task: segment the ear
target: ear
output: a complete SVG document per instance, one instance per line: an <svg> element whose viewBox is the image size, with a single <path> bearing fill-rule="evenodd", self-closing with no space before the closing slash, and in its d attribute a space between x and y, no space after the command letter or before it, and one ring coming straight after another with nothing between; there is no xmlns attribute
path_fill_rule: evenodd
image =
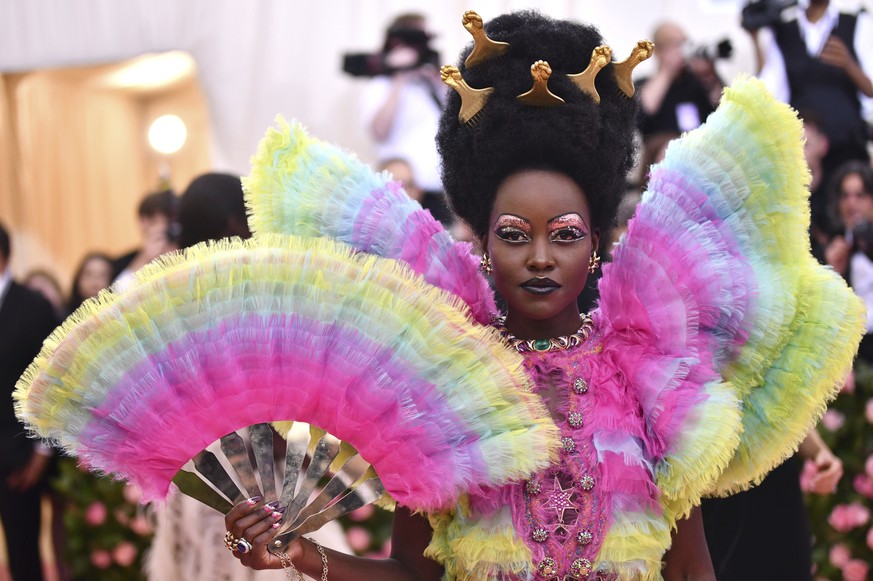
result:
<svg viewBox="0 0 873 581"><path fill-rule="evenodd" d="M480 255L484 254L487 250L487 236L483 236L475 239L474 249Z"/></svg>

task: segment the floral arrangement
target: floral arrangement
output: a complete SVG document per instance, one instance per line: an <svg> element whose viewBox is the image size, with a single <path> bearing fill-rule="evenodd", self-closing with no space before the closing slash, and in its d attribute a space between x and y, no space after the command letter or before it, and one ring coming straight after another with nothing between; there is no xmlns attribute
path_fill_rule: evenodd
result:
<svg viewBox="0 0 873 581"><path fill-rule="evenodd" d="M139 504L141 494L133 486L107 478L101 478L78 467L75 459L65 457L59 460L59 475L53 482L53 486L64 502L64 520L67 542L65 554L61 557L66 563L74 580L128 581L145 580L142 570L143 553L151 543L152 526L143 506Z"/></svg>
<svg viewBox="0 0 873 581"><path fill-rule="evenodd" d="M870 579L870 568L873 563L873 522L870 517L873 506L873 367L860 361L855 365L854 379L850 378L843 390L822 419L820 433L825 441L843 462L844 474L834 494L825 496L807 495L810 522L814 536L814 561L817 581L864 581ZM801 486L805 484L806 469L801 477Z"/></svg>

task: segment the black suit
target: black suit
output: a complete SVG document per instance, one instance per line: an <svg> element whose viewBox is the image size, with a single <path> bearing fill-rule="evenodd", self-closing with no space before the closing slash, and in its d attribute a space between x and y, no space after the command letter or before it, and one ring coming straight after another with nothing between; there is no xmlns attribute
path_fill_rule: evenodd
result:
<svg viewBox="0 0 873 581"><path fill-rule="evenodd" d="M0 302L0 390L2 397L0 410L0 513L6 538L11 573L14 581L39 581L43 579L38 550L40 515L40 499L44 482L23 492L10 489L6 480L11 473L25 465L35 452L35 441L27 438L23 426L14 415L12 395L17 380L39 351L43 341L57 324L51 305L40 295L12 281Z"/></svg>

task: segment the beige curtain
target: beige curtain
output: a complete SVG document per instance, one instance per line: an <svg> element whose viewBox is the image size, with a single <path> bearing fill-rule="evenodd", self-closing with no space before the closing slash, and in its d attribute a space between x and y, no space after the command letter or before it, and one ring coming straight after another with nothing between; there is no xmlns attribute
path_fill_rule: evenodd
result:
<svg viewBox="0 0 873 581"><path fill-rule="evenodd" d="M102 251L114 256L139 246L139 233L135 214L141 197L158 187L160 165L169 169L172 187L181 192L193 176L209 168L207 114L195 80L157 96L100 87L100 71L76 69L67 71L48 71L5 77L0 108L0 218L13 235L13 274L19 279L36 267L47 270L56 276L67 293L72 275L82 257L90 251ZM147 124L164 112L175 112L189 124L189 142L173 159L160 160L147 144Z"/></svg>

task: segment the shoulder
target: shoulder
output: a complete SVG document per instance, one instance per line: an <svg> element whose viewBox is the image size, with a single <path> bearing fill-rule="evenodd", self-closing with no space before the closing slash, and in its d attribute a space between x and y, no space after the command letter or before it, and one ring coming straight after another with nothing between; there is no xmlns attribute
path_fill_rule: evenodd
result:
<svg viewBox="0 0 873 581"><path fill-rule="evenodd" d="M6 297L4 297L4 303L8 302L8 306L14 309L13 313L19 317L25 317L33 321L38 324L42 324L54 326L57 322L51 304L44 297L37 292L33 291L18 283L13 281L10 285Z"/></svg>

